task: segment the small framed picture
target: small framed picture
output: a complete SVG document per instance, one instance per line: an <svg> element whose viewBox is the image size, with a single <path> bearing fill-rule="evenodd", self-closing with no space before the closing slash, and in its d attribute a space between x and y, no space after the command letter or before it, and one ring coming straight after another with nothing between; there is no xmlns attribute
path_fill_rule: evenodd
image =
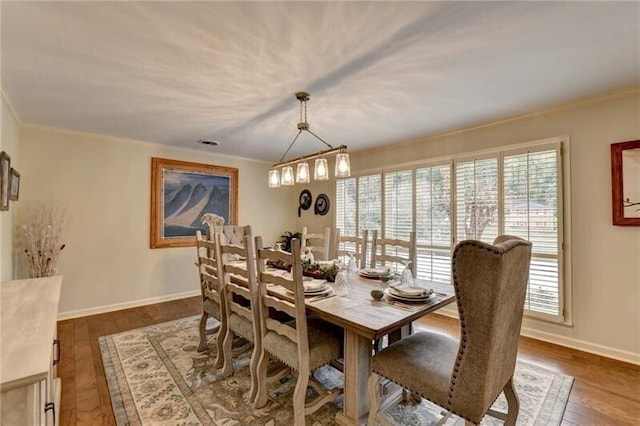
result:
<svg viewBox="0 0 640 426"><path fill-rule="evenodd" d="M640 140L627 142L615 143L611 145L612 194L613 225L630 226L640 226Z"/></svg>
<svg viewBox="0 0 640 426"><path fill-rule="evenodd" d="M10 200L15 201L17 201L19 197L20 173L18 172L13 168L11 168L10 181L10 187L9 196Z"/></svg>
<svg viewBox="0 0 640 426"><path fill-rule="evenodd" d="M10 157L7 153L3 151L0 155L0 211L5 211L9 210L9 206L10 178Z"/></svg>

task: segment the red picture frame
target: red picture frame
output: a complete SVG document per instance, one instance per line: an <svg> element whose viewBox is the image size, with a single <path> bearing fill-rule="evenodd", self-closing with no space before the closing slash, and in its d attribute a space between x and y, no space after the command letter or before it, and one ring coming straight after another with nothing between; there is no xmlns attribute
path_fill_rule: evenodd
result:
<svg viewBox="0 0 640 426"><path fill-rule="evenodd" d="M640 140L611 144L611 163L612 185L612 217L613 225L622 226L640 226Z"/></svg>

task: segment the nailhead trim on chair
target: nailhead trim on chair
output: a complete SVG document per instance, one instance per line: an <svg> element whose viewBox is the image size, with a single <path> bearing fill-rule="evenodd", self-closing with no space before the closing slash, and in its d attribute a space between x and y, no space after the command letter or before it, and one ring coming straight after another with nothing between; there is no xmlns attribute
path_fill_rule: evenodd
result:
<svg viewBox="0 0 640 426"><path fill-rule="evenodd" d="M468 418L455 412L451 409L460 366L465 354L467 338L465 314L459 298L456 298L461 327L461 342L454 366L448 395L449 397L447 410L475 424L475 422ZM479 241L472 240L462 242L456 246L452 258L455 259L458 251L463 247L477 247L482 248L496 255L501 255L502 252L493 248L487 247L484 243L480 243ZM456 263L454 262L452 269L453 281L455 293L458 294L459 288Z"/></svg>

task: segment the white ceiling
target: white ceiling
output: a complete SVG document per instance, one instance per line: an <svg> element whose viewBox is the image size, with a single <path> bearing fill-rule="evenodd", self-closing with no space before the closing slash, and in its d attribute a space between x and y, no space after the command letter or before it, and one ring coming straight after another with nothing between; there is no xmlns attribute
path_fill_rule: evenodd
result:
<svg viewBox="0 0 640 426"><path fill-rule="evenodd" d="M312 93L307 117L313 131L333 145L347 144L353 151L489 122L640 84L640 3L588 2L274 2L1 2L1 76L3 89L23 122L149 141L274 161L278 161L295 134L300 106L293 93L302 90ZM306 154L324 147L308 135L297 143L293 155ZM200 138L220 141L220 147L205 147L195 142Z"/></svg>

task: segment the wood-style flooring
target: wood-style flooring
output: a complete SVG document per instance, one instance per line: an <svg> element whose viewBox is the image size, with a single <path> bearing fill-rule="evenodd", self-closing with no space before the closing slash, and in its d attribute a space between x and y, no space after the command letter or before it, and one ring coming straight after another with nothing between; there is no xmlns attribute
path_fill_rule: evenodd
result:
<svg viewBox="0 0 640 426"><path fill-rule="evenodd" d="M115 424L98 342L98 337L184 317L200 313L200 297L193 297L174 301L62 321L58 322L58 337L62 343L62 359L58 369L58 375L62 380L60 422L61 426L74 425L111 425ZM520 339L519 355L522 359L565 374L576 377L564 417L563 425L640 425L640 367L524 337ZM458 337L458 320L432 314L421 320L415 327L440 331Z"/></svg>

